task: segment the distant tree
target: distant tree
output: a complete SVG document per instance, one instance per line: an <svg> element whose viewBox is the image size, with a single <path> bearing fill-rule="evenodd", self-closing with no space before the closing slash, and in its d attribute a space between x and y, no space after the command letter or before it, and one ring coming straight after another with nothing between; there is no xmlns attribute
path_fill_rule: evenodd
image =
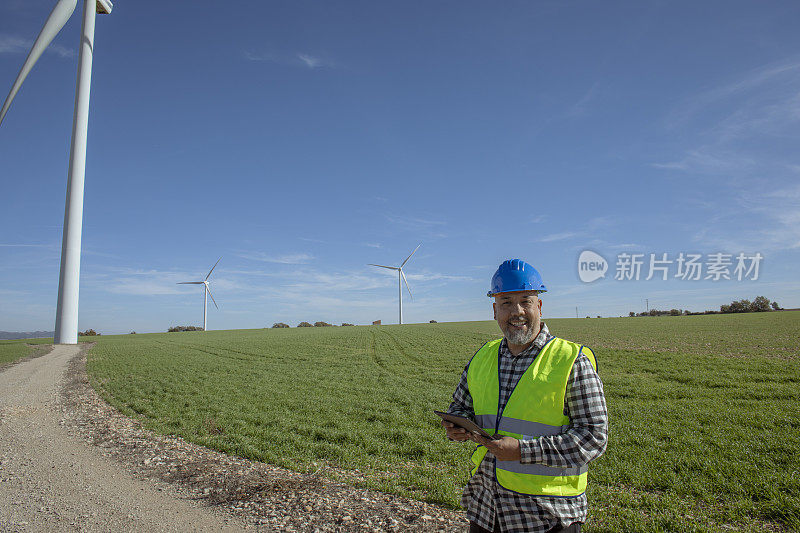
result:
<svg viewBox="0 0 800 533"><path fill-rule="evenodd" d="M354 324L350 323L345 323L347 322L343 323L342 322L341 326L354 326Z"/></svg>
<svg viewBox="0 0 800 533"><path fill-rule="evenodd" d="M273 324L272 328L289 328L290 326L288 324L280 322Z"/></svg>
<svg viewBox="0 0 800 533"><path fill-rule="evenodd" d="M135 331L131 331L130 334L136 334L136 332Z"/></svg>
<svg viewBox="0 0 800 533"><path fill-rule="evenodd" d="M168 332L175 332L196 331L203 331L203 327L191 326L175 326L170 328L169 327Z"/></svg>
<svg viewBox="0 0 800 533"><path fill-rule="evenodd" d="M92 329L90 329L83 332L79 332L78 335L81 336L93 336L100 335Z"/></svg>
<svg viewBox="0 0 800 533"><path fill-rule="evenodd" d="M770 305L770 300L763 296L757 296L751 304L750 311L755 312L765 312L771 310Z"/></svg>
<svg viewBox="0 0 800 533"><path fill-rule="evenodd" d="M776 301L773 301L771 304L772 309L778 311L776 310L781 310L780 306L779 305Z"/></svg>
<svg viewBox="0 0 800 533"><path fill-rule="evenodd" d="M747 299L743 299L738 301L732 302L732 307L736 310L733 312L747 312L751 310L752 302Z"/></svg>
<svg viewBox="0 0 800 533"><path fill-rule="evenodd" d="M308 322L302 321L304 322L299 323L297 327L313 327L313 325Z"/></svg>
<svg viewBox="0 0 800 533"><path fill-rule="evenodd" d="M435 320L430 320L429 323L439 323Z"/></svg>
<svg viewBox="0 0 800 533"><path fill-rule="evenodd" d="M720 313L734 313L757 312L764 312L776 309L778 308L776 302L770 302L770 300L764 296L758 296L752 301L745 299L739 300L735 300L729 304L720 306Z"/></svg>
<svg viewBox="0 0 800 533"><path fill-rule="evenodd" d="M635 317L636 315L636 313L632 311L630 311L628 316L631 317Z"/></svg>
<svg viewBox="0 0 800 533"><path fill-rule="evenodd" d="M318 321L314 323L315 328L316 327L329 327L333 326L332 324L322 321Z"/></svg>
<svg viewBox="0 0 800 533"><path fill-rule="evenodd" d="M676 309L671 309L669 314L672 316L679 316L683 313L680 310Z"/></svg>

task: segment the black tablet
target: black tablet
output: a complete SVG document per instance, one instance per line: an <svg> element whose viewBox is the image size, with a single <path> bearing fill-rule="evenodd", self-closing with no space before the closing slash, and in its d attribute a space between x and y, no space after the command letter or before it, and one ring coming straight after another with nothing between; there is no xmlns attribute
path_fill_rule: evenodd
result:
<svg viewBox="0 0 800 533"><path fill-rule="evenodd" d="M434 410L433 412L443 419L451 423L468 431L492 440L498 440L503 436L499 435L493 436L489 434L484 430L478 426L471 420L465 417L449 413Z"/></svg>

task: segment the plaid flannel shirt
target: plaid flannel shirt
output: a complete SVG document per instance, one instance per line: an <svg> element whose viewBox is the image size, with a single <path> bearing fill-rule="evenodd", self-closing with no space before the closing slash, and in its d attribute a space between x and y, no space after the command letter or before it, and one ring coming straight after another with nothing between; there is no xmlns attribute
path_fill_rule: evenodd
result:
<svg viewBox="0 0 800 533"><path fill-rule="evenodd" d="M539 463L554 467L579 467L602 455L606 448L608 431L608 418L602 383L587 356L581 353L575 362L567 385L564 412L571 420L569 429L563 434L520 440L522 464ZM588 507L586 493L573 497L548 497L523 495L506 489L497 483L494 472L494 455L489 451L464 490L461 502L470 520L491 531L498 519L502 532L544 532L559 526L565 527L574 522L586 522ZM540 331L529 348L515 357L509 350L505 338L501 343L499 350L500 358L499 378L501 383L500 403L503 408L518 382L543 347L552 336L543 322ZM475 419L473 406L467 383L467 363L448 411Z"/></svg>

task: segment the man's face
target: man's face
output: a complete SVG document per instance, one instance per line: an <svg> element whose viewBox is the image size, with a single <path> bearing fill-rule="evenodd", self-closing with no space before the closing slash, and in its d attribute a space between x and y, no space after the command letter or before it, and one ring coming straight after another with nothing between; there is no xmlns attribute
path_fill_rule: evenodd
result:
<svg viewBox="0 0 800 533"><path fill-rule="evenodd" d="M532 341L539 332L541 315L541 302L535 291L524 291L520 292L502 293L495 296L495 301L493 305L494 317L509 343L516 345L526 345Z"/></svg>

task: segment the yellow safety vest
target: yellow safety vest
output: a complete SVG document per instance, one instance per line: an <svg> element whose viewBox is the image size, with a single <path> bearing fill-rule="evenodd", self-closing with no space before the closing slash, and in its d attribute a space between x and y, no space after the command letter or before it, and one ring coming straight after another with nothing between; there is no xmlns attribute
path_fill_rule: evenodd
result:
<svg viewBox="0 0 800 533"><path fill-rule="evenodd" d="M510 396L503 411L499 413L499 347L502 339L488 342L475 355L469 364L467 378L477 424L491 434L497 433L521 439L564 433L570 425L570 418L564 414L566 388L574 362L580 353L586 354L596 370L595 354L588 348L559 338L553 338L543 348L520 379ZM587 465L576 468L558 468L540 464L522 464L518 461L500 461L495 459L494 465L496 478L499 484L508 490L531 495L571 497L585 493L587 482ZM479 446L472 455L473 466L472 475L476 472L488 450L483 446Z"/></svg>

